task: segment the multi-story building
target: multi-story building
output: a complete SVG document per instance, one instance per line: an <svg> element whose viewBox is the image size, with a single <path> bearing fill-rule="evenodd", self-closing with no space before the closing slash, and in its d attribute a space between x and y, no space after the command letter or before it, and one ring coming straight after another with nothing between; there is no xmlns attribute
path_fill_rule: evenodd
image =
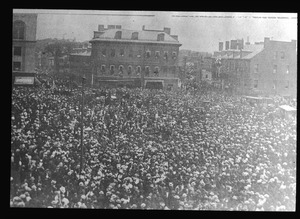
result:
<svg viewBox="0 0 300 219"><path fill-rule="evenodd" d="M93 68L93 74L96 76L98 84L103 86L111 84L114 85L118 84L121 85L152 87L156 85L166 88L177 88L180 84L179 79L178 56L180 44L177 35L171 35L171 28L165 28L162 30L153 30L145 29L145 25L141 30L132 30L122 29L121 25L110 25L106 28L102 25L98 25L98 31L94 31L94 38L89 42L92 44L91 57L91 61Z"/></svg>
<svg viewBox="0 0 300 219"><path fill-rule="evenodd" d="M297 65L296 61L297 57L296 44L296 39L289 42L270 40L270 38L264 38L264 42L257 42L253 45L246 41L245 46L241 40L241 46L237 46L232 49L227 49L223 50L221 42L219 45L219 51L215 51L213 58L221 60L220 75L227 83L233 85L237 91L244 93L252 93L256 91L262 94L271 95L294 96L295 98L297 87L296 85L297 81Z"/></svg>
<svg viewBox="0 0 300 219"><path fill-rule="evenodd" d="M16 75L33 75L35 71L35 48L36 40L37 18L37 14L31 14L13 13L13 37L12 42L13 40L12 47L12 64L13 80Z"/></svg>

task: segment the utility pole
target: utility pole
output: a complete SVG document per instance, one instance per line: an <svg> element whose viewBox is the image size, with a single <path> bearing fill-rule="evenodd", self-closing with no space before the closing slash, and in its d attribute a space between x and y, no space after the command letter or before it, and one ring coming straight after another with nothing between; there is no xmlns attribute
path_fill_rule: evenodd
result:
<svg viewBox="0 0 300 219"><path fill-rule="evenodd" d="M143 55L142 53L143 59L143 68L141 70L141 86L143 91L144 87L145 82L143 81L145 81L144 77L145 69L145 54L146 56L145 51L145 44L143 47Z"/></svg>
<svg viewBox="0 0 300 219"><path fill-rule="evenodd" d="M82 173L83 163L83 154L84 150L83 143L83 121L84 115L83 117L84 105L84 87L85 79L86 79L84 75L82 78L82 92L81 109L81 149L80 166L80 174Z"/></svg>

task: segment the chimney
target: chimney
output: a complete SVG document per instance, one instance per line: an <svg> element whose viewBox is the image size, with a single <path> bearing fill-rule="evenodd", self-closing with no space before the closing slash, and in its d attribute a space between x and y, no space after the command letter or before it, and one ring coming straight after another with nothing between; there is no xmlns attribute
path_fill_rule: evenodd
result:
<svg viewBox="0 0 300 219"><path fill-rule="evenodd" d="M237 49L237 43L238 45L237 40L231 40L231 44L230 49Z"/></svg>
<svg viewBox="0 0 300 219"><path fill-rule="evenodd" d="M108 29L115 29L117 27L114 25L108 25Z"/></svg>
<svg viewBox="0 0 300 219"><path fill-rule="evenodd" d="M266 46L269 45L270 39L271 38L265 37L264 40L264 47L268 47Z"/></svg>
<svg viewBox="0 0 300 219"><path fill-rule="evenodd" d="M105 30L104 25L98 25L98 31L104 31Z"/></svg>
<svg viewBox="0 0 300 219"><path fill-rule="evenodd" d="M115 28L118 29L122 29L122 26L120 25L116 25Z"/></svg>
<svg viewBox="0 0 300 219"><path fill-rule="evenodd" d="M230 46L230 42L228 41L226 41L225 48L225 50L228 50Z"/></svg>
<svg viewBox="0 0 300 219"><path fill-rule="evenodd" d="M223 49L223 42L219 42L219 51L222 51Z"/></svg>
<svg viewBox="0 0 300 219"><path fill-rule="evenodd" d="M171 37L175 39L177 42L178 40L178 35L171 35Z"/></svg>
<svg viewBox="0 0 300 219"><path fill-rule="evenodd" d="M164 32L170 35L171 31L171 29L166 27L164 27L163 32Z"/></svg>

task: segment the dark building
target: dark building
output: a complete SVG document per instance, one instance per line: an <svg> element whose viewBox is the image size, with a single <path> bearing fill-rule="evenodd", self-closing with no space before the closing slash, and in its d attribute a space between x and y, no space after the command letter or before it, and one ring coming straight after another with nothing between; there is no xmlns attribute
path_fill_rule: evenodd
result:
<svg viewBox="0 0 300 219"><path fill-rule="evenodd" d="M240 48L225 50L215 52L213 58L216 59L220 59L222 64L220 69L220 73L227 76L227 82L235 85L236 89L244 93L251 93L256 92L267 95L274 95L291 96L296 97L297 87L297 64L296 39L289 42L270 40L270 38L265 38L263 42L258 42L251 44L248 42ZM241 40L240 44L244 42Z"/></svg>
<svg viewBox="0 0 300 219"><path fill-rule="evenodd" d="M130 30L124 29L119 25L110 25L106 28L102 25L98 25L98 31L94 31L94 38L89 42L92 44L91 55L91 60L95 82L101 86L110 85L119 85L152 87L155 84L159 84L165 88L176 88L180 85L178 74L179 74L178 61L179 48L181 45L178 41L178 35L171 35L171 28L165 28L162 30L153 30L145 29L145 25L141 30Z"/></svg>
<svg viewBox="0 0 300 219"><path fill-rule="evenodd" d="M12 71L13 75L21 75L27 73L34 74L35 70L35 52L36 38L37 18L37 14L31 14L13 13L13 28L12 51Z"/></svg>

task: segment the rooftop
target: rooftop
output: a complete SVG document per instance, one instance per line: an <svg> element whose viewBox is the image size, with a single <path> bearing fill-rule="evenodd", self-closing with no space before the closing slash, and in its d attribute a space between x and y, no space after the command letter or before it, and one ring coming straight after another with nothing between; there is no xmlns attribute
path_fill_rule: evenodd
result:
<svg viewBox="0 0 300 219"><path fill-rule="evenodd" d="M90 42L99 41L113 41L128 42L149 43L171 44L174 44L181 45L178 40L163 31L157 30L144 30L136 31L138 30L118 29L106 29L108 30L100 31L96 31L96 33L98 32L102 32L103 33L98 36L93 38ZM121 31L121 38L117 39L115 37L117 31ZM164 35L164 39L162 41L158 41L158 34ZM132 39L132 35L133 33L137 33L138 35L138 39Z"/></svg>
<svg viewBox="0 0 300 219"><path fill-rule="evenodd" d="M259 53L264 49L264 45L262 44L245 44L243 49L241 50L231 50L233 49L226 50L222 50L224 51L232 53L229 55L227 54L223 55L219 54L215 56L213 56L214 58L229 59L250 59L257 55ZM240 55L240 51L250 53L248 54L247 54L241 58ZM220 51L219 53L221 53Z"/></svg>
<svg viewBox="0 0 300 219"><path fill-rule="evenodd" d="M72 53L69 55L76 56L90 56L91 54L91 52L89 51L83 51L85 52L76 53Z"/></svg>

